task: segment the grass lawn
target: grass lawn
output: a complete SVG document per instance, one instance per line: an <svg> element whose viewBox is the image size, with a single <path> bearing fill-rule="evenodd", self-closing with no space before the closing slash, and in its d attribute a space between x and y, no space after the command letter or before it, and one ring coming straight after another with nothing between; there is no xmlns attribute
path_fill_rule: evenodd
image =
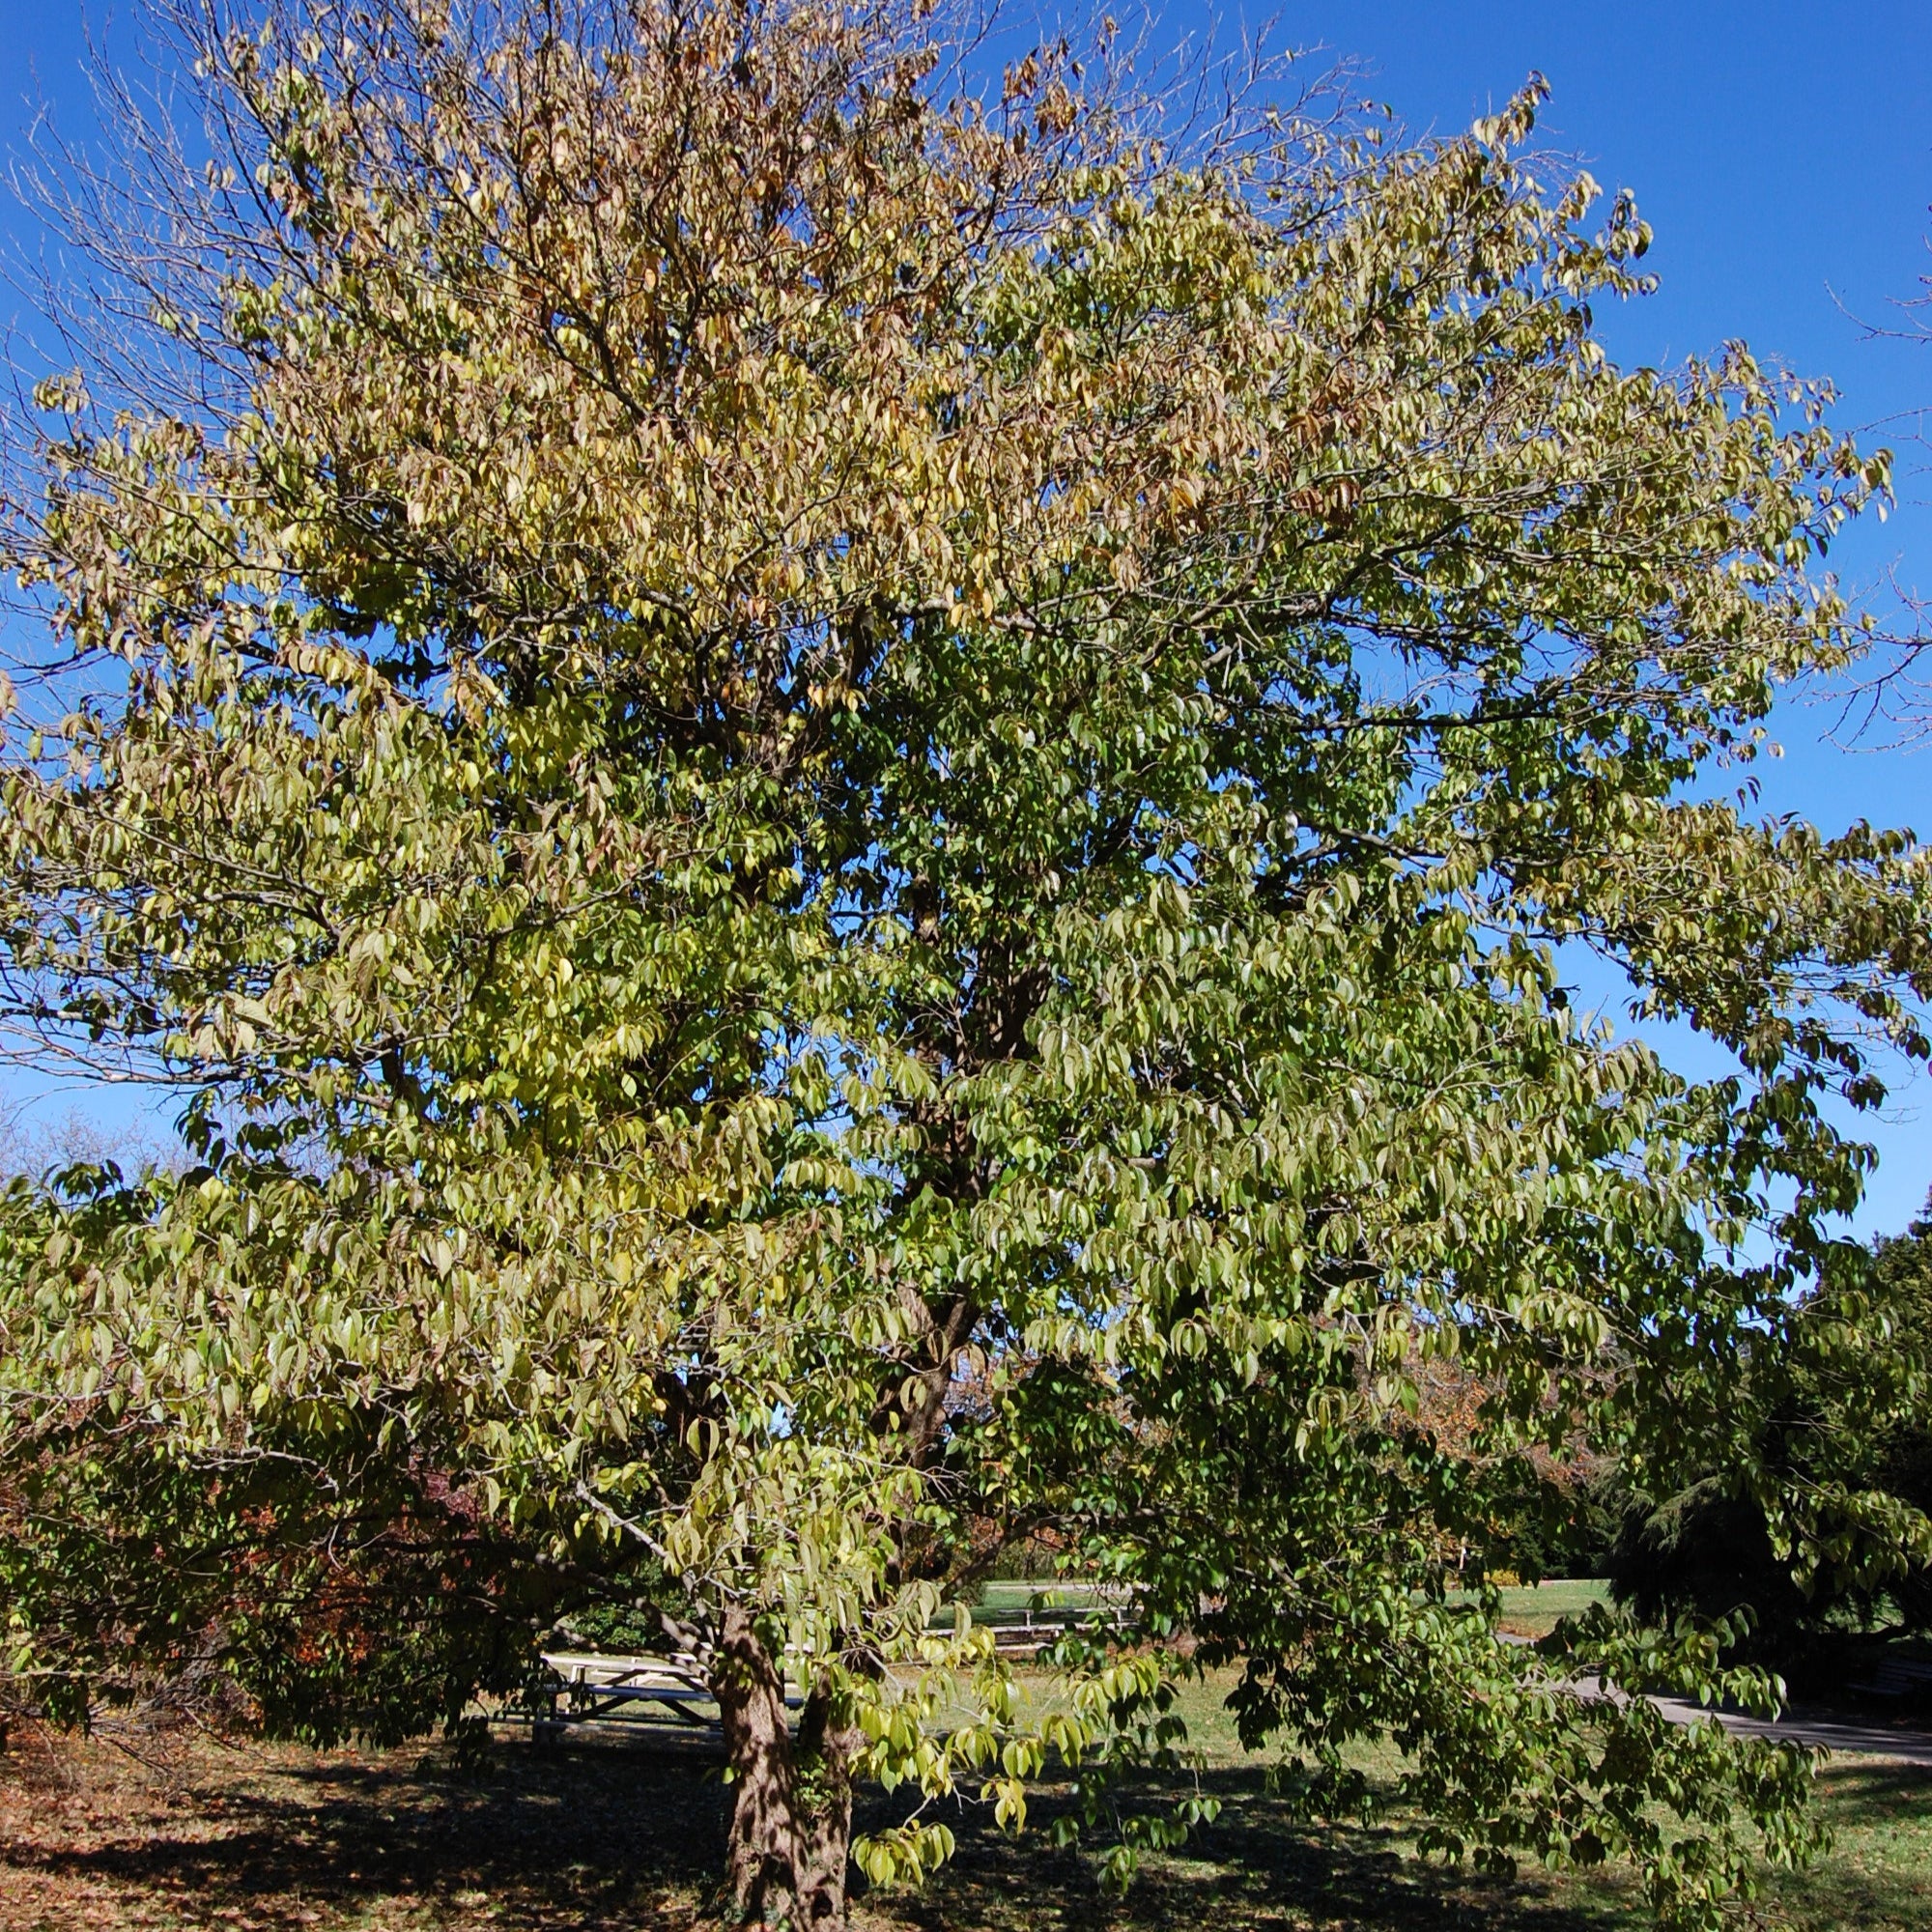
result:
<svg viewBox="0 0 1932 1932"><path fill-rule="evenodd" d="M981 1584L974 1607L979 1613L999 1616L1012 1615L1031 1607L1052 1610L1077 1609L1108 1602L1110 1594L1104 1586L1079 1580L1050 1579L1036 1580L993 1580Z"/></svg>
<svg viewBox="0 0 1932 1932"><path fill-rule="evenodd" d="M1501 1589L1501 1628L1514 1634L1539 1636L1548 1634L1559 1617L1580 1614L1594 1603L1608 1601L1608 1584L1593 1579L1550 1579L1535 1586L1512 1586Z"/></svg>
<svg viewBox="0 0 1932 1932"><path fill-rule="evenodd" d="M1502 1591L1502 1628L1514 1634L1536 1636L1547 1634L1560 1616L1579 1614L1592 1604L1607 1600L1607 1584L1592 1579L1549 1579L1540 1584L1505 1587ZM1031 1606L1042 1610L1079 1609L1106 1602L1106 1588L1074 1580L992 1580L981 1585L975 1609L997 1619L1014 1616Z"/></svg>
<svg viewBox="0 0 1932 1932"><path fill-rule="evenodd" d="M380 1754L222 1747L193 1736L123 1739L145 1762L104 1737L54 1752L0 1758L0 1932L67 1932L77 1927L239 1928L239 1932L561 1932L561 1928L697 1928L722 1850L725 1802L712 1744L700 1737L578 1743L554 1752L508 1741L480 1774L459 1776L418 1748ZM1224 1800L1222 1818L1180 1855L1153 1861L1124 1901L1101 1894L1086 1858L1051 1850L1038 1831L1009 1839L967 1813L953 1815L960 1856L923 1894L862 1898L853 1915L860 1932L1629 1932L1642 1923L1626 1889L1608 1878L1492 1882L1406 1860L1398 1833L1295 1827L1264 1791L1259 1764L1239 1751L1212 1686L1193 1686L1187 1705L1208 1763L1203 1780ZM1833 1853L1808 1874L1772 1876L1753 1922L1765 1932L1921 1932L1932 1923L1932 1772L1870 1759L1840 1759L1821 1776L1820 1801L1838 1836ZM895 1815L870 1802L873 1822Z"/></svg>

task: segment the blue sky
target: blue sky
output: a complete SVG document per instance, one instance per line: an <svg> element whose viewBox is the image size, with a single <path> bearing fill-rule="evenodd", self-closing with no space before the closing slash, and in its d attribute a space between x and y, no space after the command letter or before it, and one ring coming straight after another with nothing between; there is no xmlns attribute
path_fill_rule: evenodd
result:
<svg viewBox="0 0 1932 1932"><path fill-rule="evenodd" d="M1923 0L1617 0L1615 5L1520 0L1333 0L1282 11L1284 38L1368 63L1367 95L1387 104L1412 132L1452 132L1503 100L1535 70L1553 89L1541 125L1548 146L1574 156L1606 187L1631 187L1657 237L1646 263L1662 283L1654 298L1598 312L1602 336L1620 362L1664 365L1736 338L1808 376L1830 376L1842 393L1836 420L1898 450L1900 501L1889 521L1857 526L1833 552L1833 566L1887 614L1890 580L1932 595L1932 449L1917 445L1918 409L1932 410L1932 346L1872 339L1858 318L1878 323L1932 270L1932 7ZM1773 722L1784 757L1757 766L1766 809L1797 812L1832 831L1858 817L1932 834L1932 753L1877 733L1841 750L1833 706L1786 704ZM1899 1229L1932 1186L1932 1078L1900 1070L1887 1117L1859 1123L1882 1155L1858 1231ZM1717 1071L1719 1057L1676 1034L1657 1042L1687 1072Z"/></svg>
<svg viewBox="0 0 1932 1932"><path fill-rule="evenodd" d="M1932 269L1932 5L1925 0L1628 0L1587 6L1569 0L1319 0L1275 14L1272 40L1362 62L1365 93L1389 104L1411 132L1453 131L1504 99L1537 70L1554 89L1543 125L1547 145L1574 156L1607 186L1630 186L1658 236L1648 263L1662 281L1658 296L1601 315L1603 337L1621 362L1664 364L1737 337L1807 375L1833 377L1843 394L1837 420L1899 448L1902 502L1889 523L1855 529L1833 558L1845 580L1883 605L1890 576L1932 595L1932 451L1914 446L1915 410L1932 406L1932 348L1868 339L1856 317L1878 321ZM1768 809L1799 811L1831 831L1858 816L1932 832L1932 748L1832 745L1830 710L1792 704L1775 722L1786 757L1760 768ZM90 105L79 69L83 14L73 0L0 0L0 128L16 151L37 97L51 98L71 133L84 128ZM1899 1228L1932 1185L1932 1078L1901 1082L1888 1119L1866 1124L1883 1159L1860 1230ZM1180 4L1166 8L1155 40L1202 30L1207 11ZM1691 1072L1714 1064L1692 1053Z"/></svg>

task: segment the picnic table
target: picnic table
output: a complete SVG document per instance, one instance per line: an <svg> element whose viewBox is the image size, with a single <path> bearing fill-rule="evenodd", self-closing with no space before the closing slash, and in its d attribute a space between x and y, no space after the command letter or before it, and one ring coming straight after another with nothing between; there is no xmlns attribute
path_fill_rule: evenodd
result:
<svg viewBox="0 0 1932 1932"><path fill-rule="evenodd" d="M548 1677L537 1688L545 1708L531 1716L533 1737L540 1742L554 1741L570 1725L604 1719L667 1719L699 1728L715 1728L720 1724L715 1698L692 1656L635 1656L561 1651L541 1654Z"/></svg>
<svg viewBox="0 0 1932 1932"><path fill-rule="evenodd" d="M992 1631L996 1649L1001 1655L1030 1656L1049 1647L1069 1632L1082 1632L1095 1635L1108 1635L1124 1628L1128 1614L1123 1606L1105 1605L1057 1606L1036 1610L1031 1605L1008 1612L976 1612L975 1623Z"/></svg>
<svg viewBox="0 0 1932 1932"><path fill-rule="evenodd" d="M572 1726L589 1722L668 1721L701 1729L716 1729L722 1724L715 1698L696 1658L689 1653L630 1655L560 1650L541 1653L543 1674L526 1692L521 1718L530 1722L536 1742L553 1742ZM1037 1609L1031 1604L1004 1613L980 1614L977 1621L991 1629L997 1650L1007 1656L1033 1656L1074 1629L1109 1633L1122 1623L1124 1611L1117 1605L1095 1605ZM794 1710L804 1702L798 1688L787 1684L785 1703Z"/></svg>

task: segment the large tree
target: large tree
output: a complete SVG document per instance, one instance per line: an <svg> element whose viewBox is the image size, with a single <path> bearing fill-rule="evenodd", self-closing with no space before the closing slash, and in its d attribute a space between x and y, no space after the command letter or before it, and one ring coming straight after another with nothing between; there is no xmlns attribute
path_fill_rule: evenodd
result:
<svg viewBox="0 0 1932 1932"><path fill-rule="evenodd" d="M1904 838L1754 819L1719 775L1748 760L1779 686L1842 665L1860 635L1814 559L1885 473L1739 349L1666 375L1610 364L1591 306L1642 291L1634 209L1526 156L1537 90L1460 140L1408 148L1260 79L1202 121L1094 47L1038 46L976 94L985 48L921 6L681 0L335 7L173 14L206 120L180 137L110 89L127 151L50 166L51 213L95 274L46 292L69 335L14 446L7 545L48 671L15 696L0 827L6 1007L27 1049L177 1084L195 1164L177 1177L85 1173L9 1195L0 1256L0 1494L17 1685L55 1713L170 1672L227 1678L282 1731L413 1730L513 1680L554 1623L622 1613L693 1650L716 1688L736 1779L729 1883L744 1912L818 1923L842 1917L854 1779L913 1785L923 1807L859 1849L875 1877L917 1874L951 1842L930 1802L956 1789L1020 1819L1030 1779L1058 1763L1134 1847L1176 1830L1129 1776L1175 1746L1164 1701L1178 1656L1238 1663L1243 1732L1297 1754L1311 1804L1342 1803L1350 1740L1395 1737L1439 1850L1639 1862L1660 1911L1703 1923L1760 1850L1802 1852L1803 1754L1667 1724L1619 1685L1717 1686L1712 1637L1592 1619L1532 1653L1452 1591L1493 1490L1583 1441L1637 1469L1752 1449L1737 1398L1745 1339L1784 1325L1865 1162L1820 1115L1830 1089L1871 1102L1870 1036L1920 1048L1908 1002L1928 984L1922 865ZM937 1605L1020 1537L1122 1585L1127 1627L1025 1684ZM1695 1085L1576 1013L1562 966L1590 951L1739 1057L1736 1078ZM1445 1378L1479 1398L1450 1433L1417 1398Z"/></svg>

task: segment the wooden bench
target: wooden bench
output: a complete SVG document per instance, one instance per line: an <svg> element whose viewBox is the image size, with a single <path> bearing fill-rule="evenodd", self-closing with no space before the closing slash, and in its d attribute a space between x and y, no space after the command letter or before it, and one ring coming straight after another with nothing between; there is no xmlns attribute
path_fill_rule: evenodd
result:
<svg viewBox="0 0 1932 1932"><path fill-rule="evenodd" d="M1863 1681L1848 1684L1845 1689L1856 1694L1879 1698L1902 1700L1908 1698L1932 1696L1932 1661L1909 1658L1883 1659Z"/></svg>

